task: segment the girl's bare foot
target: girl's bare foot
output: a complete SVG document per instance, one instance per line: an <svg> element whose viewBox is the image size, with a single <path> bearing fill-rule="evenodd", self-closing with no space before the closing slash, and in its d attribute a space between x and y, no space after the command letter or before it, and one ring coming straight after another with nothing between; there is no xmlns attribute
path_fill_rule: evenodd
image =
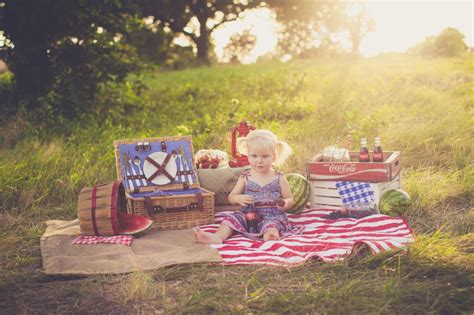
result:
<svg viewBox="0 0 474 315"><path fill-rule="evenodd" d="M196 242L200 243L211 244L220 244L222 243L222 239L216 234L202 231L200 228L194 228Z"/></svg>
<svg viewBox="0 0 474 315"><path fill-rule="evenodd" d="M280 238L278 230L274 229L271 229L264 233L263 237L264 241L275 240L279 240Z"/></svg>

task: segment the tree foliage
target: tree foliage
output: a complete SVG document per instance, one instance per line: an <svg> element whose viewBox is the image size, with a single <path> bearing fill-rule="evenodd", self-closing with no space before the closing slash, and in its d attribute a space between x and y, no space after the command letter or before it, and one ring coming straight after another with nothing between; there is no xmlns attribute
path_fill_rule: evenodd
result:
<svg viewBox="0 0 474 315"><path fill-rule="evenodd" d="M244 31L234 34L231 37L228 44L224 48L224 55L223 57L224 61L232 63L241 63L244 61L245 57L249 55L254 48L256 43L256 36L252 34L249 29L245 29Z"/></svg>
<svg viewBox="0 0 474 315"><path fill-rule="evenodd" d="M195 57L191 47L183 48L172 43L176 35L183 34L196 44L197 58L203 63L209 63L211 45L210 36L213 30L223 23L236 19L247 8L257 6L261 1L245 0L240 1L230 0L139 0L135 1L123 0L0 0L0 38L4 35L9 45L0 47L0 59L5 59L14 75L15 97L29 108L39 108L43 102L54 111L73 116L80 112L92 109L101 84L107 82L121 82L130 71L137 69L141 63L137 60L137 54L145 61L163 64L175 68ZM153 27L149 28L141 17L151 16L155 17Z"/></svg>
<svg viewBox="0 0 474 315"><path fill-rule="evenodd" d="M269 7L275 11L277 19L282 25L282 31L279 37L279 47L280 55L289 54L294 56L299 55L317 45L328 38L330 34L340 28L341 18L341 14L345 4L337 1L317 0L300 1L298 0L288 0L284 1L278 0L269 0L267 3Z"/></svg>
<svg viewBox="0 0 474 315"><path fill-rule="evenodd" d="M439 35L427 37L425 40L411 49L410 50L412 53L427 57L451 57L458 56L462 55L466 53L468 48L464 40L464 35L458 30L454 28L445 28Z"/></svg>
<svg viewBox="0 0 474 315"><path fill-rule="evenodd" d="M0 52L14 74L17 98L22 100L30 109L40 106L39 98L47 96L49 105L66 114L72 115L93 105L93 99L100 83L109 80L122 80L134 67L134 48L117 41L117 34L121 34L134 27L136 22L131 14L134 8L126 6L126 1L98 0L38 0L34 1L24 0L6 0L0 8L0 28L5 32L5 36L13 43L13 47Z"/></svg>
<svg viewBox="0 0 474 315"><path fill-rule="evenodd" d="M134 29L124 34L124 41L134 47L139 58L143 61L161 66L165 68L174 69L178 69L193 64L195 59L195 55L191 46L182 47L174 43L177 34L162 26L160 21L150 17L144 17L141 21L140 27Z"/></svg>

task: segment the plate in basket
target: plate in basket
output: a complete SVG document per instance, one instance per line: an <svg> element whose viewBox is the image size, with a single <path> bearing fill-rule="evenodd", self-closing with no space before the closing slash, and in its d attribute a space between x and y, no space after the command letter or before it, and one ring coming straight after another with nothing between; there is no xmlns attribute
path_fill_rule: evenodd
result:
<svg viewBox="0 0 474 315"><path fill-rule="evenodd" d="M177 171L176 156L173 154L166 165L164 169L171 176L171 180L166 174L162 173L154 177L152 176L158 171L158 167L147 159L151 159L157 163L157 164L162 165L168 154L163 152L156 152L151 154L145 159L143 167L144 174L147 179L156 185L165 185L170 183L176 177Z"/></svg>

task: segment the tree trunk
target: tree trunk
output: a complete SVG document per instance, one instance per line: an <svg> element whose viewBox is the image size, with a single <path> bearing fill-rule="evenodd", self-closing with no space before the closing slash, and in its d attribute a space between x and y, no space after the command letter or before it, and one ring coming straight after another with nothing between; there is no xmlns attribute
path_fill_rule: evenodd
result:
<svg viewBox="0 0 474 315"><path fill-rule="evenodd" d="M358 15L355 20L352 26L351 32L352 50L352 54L358 54L359 52L360 45L361 41L361 19L360 15Z"/></svg>
<svg viewBox="0 0 474 315"><path fill-rule="evenodd" d="M361 38L358 36L353 36L352 39L352 53L355 54L359 54L360 45L361 41Z"/></svg>
<svg viewBox="0 0 474 315"><path fill-rule="evenodd" d="M209 55L210 43L210 34L209 30L206 25L208 18L207 14L201 14L197 16L200 26L200 33L199 37L196 37L197 53L197 58L199 62L205 65L210 65Z"/></svg>

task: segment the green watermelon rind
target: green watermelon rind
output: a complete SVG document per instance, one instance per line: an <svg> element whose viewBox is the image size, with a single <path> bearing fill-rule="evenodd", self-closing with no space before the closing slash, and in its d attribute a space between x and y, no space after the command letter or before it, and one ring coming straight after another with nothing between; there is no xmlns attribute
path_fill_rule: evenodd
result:
<svg viewBox="0 0 474 315"><path fill-rule="evenodd" d="M295 204L289 209L285 212L292 214L298 214L302 212L306 205L310 197L310 183L303 175L295 173L290 173L285 175L285 177L289 183Z"/></svg>
<svg viewBox="0 0 474 315"><path fill-rule="evenodd" d="M408 210L410 209L411 205L411 199L408 193L400 189L390 189L383 193L382 197L380 198L379 207L381 213L386 214L392 216L396 216L404 214Z"/></svg>

